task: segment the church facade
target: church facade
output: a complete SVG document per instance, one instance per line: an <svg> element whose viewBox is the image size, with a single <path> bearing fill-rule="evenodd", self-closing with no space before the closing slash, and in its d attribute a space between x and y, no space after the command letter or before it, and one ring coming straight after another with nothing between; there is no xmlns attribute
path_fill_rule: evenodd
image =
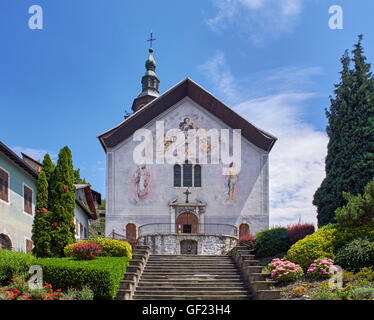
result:
<svg viewBox="0 0 374 320"><path fill-rule="evenodd" d="M269 154L275 142L276 138L254 126L189 78L183 80L161 95L158 90L159 80L155 72L156 65L151 48L146 63L146 72L142 79L142 91L134 101L132 107L133 113L129 115L117 126L105 132L98 137L106 153L106 233L108 237L113 232L125 235L127 239L139 239L140 243L149 244L155 254L223 254L235 246L240 235L255 234L269 225ZM179 150L182 155L176 158Z"/></svg>

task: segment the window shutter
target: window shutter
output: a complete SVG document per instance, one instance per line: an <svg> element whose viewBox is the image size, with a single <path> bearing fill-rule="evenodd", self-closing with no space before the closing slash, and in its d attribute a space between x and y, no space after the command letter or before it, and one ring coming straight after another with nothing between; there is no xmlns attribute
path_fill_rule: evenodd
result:
<svg viewBox="0 0 374 320"><path fill-rule="evenodd" d="M26 186L24 186L24 211L29 214L32 215L32 190Z"/></svg>
<svg viewBox="0 0 374 320"><path fill-rule="evenodd" d="M9 189L8 191L9 187L8 183L9 181L9 176L7 172L1 169L0 170L0 199L7 202L9 201L8 195Z"/></svg>

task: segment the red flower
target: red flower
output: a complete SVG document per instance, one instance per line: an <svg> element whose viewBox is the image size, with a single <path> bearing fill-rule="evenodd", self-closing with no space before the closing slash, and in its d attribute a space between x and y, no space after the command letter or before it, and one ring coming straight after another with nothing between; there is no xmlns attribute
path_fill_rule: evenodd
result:
<svg viewBox="0 0 374 320"><path fill-rule="evenodd" d="M58 289L55 291L60 292L61 292L61 289Z"/></svg>
<svg viewBox="0 0 374 320"><path fill-rule="evenodd" d="M10 300L13 300L14 298L14 296L9 297Z"/></svg>

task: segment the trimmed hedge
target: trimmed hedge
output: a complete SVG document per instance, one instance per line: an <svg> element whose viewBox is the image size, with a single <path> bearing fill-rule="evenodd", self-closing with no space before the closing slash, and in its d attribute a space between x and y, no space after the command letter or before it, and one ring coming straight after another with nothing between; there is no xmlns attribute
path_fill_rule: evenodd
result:
<svg viewBox="0 0 374 320"><path fill-rule="evenodd" d="M288 230L285 228L272 228L274 229L264 230L260 232L256 235L256 239L254 245L254 249L256 256L261 257L267 257L274 256L280 253L285 252L289 249Z"/></svg>
<svg viewBox="0 0 374 320"><path fill-rule="evenodd" d="M27 254L8 250L0 249L0 284L7 284L10 282L11 278L15 276L15 275L19 275L23 273L27 273L31 265L35 264L36 258L31 254Z"/></svg>
<svg viewBox="0 0 374 320"><path fill-rule="evenodd" d="M127 257L128 259L132 259L132 246L128 242L114 239L98 238L92 240L87 240L79 241L78 243L94 242L100 245L102 249L101 257ZM68 245L64 249L64 253L66 257L74 257L73 248L77 243Z"/></svg>
<svg viewBox="0 0 374 320"><path fill-rule="evenodd" d="M70 287L81 289L83 285L88 285L90 289L94 292L95 298L102 299L112 299L116 294L125 273L128 262L128 258L124 257L99 257L94 260L76 260L72 258L43 258L37 259L36 263L42 267L43 271L43 281L51 284L55 288L66 290Z"/></svg>

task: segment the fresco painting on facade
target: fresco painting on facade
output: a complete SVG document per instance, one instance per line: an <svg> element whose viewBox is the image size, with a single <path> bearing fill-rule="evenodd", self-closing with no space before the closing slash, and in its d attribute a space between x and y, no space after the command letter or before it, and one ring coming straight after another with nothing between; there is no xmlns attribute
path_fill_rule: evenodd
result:
<svg viewBox="0 0 374 320"><path fill-rule="evenodd" d="M139 166L138 167L135 172L135 173L136 195L139 200L143 200L149 198L151 194L150 193L150 180L151 178L150 173L148 169L144 163L143 165Z"/></svg>
<svg viewBox="0 0 374 320"><path fill-rule="evenodd" d="M236 186L238 181L238 175L236 171L234 163L232 162L229 167L227 171L228 172L227 177L226 188L226 192L227 200L233 200L235 199L234 195L235 195Z"/></svg>

